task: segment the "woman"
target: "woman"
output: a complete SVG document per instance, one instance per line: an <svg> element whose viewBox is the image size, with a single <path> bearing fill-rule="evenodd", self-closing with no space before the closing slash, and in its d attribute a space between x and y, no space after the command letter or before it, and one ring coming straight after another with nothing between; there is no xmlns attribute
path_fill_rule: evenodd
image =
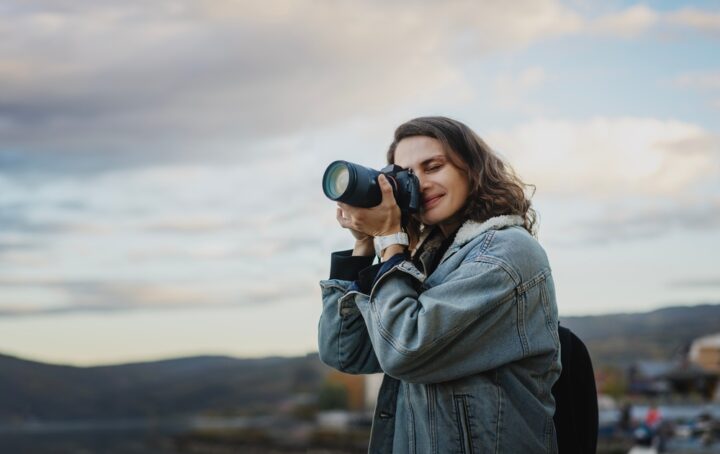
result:
<svg viewBox="0 0 720 454"><path fill-rule="evenodd" d="M398 127L388 153L388 162L413 170L419 179L423 208L408 225L409 245L402 237L401 215L386 178L379 177L384 201L369 210L338 203L338 223L355 237L355 249L332 254L330 279L322 282L323 311L319 322L319 349L322 362L347 373L385 373L377 404L370 443L370 453L555 453L554 402L550 391L560 372L555 293L549 265L543 250L533 237L534 215L522 183L492 150L465 124L443 117L416 118ZM385 238L377 252L382 263L372 266L374 238Z"/></svg>

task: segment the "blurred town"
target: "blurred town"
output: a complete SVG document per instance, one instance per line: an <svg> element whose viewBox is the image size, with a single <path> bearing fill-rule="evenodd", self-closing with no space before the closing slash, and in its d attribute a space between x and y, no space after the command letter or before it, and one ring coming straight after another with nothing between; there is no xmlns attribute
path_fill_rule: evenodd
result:
<svg viewBox="0 0 720 454"><path fill-rule="evenodd" d="M303 357L248 359L221 357L192 357L148 363L82 368L51 365L0 355L0 453L135 453L139 454L226 453L366 453L375 401L383 375L348 375L324 366L314 352ZM565 321L587 344L594 361L599 407L598 454L676 453L720 453L720 311L720 305L689 308L669 308L645 314L581 317Z"/></svg>

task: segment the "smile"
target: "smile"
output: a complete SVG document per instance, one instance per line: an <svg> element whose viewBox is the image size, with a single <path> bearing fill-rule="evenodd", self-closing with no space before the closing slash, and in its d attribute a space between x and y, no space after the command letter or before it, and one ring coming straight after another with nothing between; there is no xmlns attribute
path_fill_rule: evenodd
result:
<svg viewBox="0 0 720 454"><path fill-rule="evenodd" d="M434 207L435 206L439 203L444 194L440 194L442 195L435 196L431 198L425 200L423 204L424 209L427 210Z"/></svg>

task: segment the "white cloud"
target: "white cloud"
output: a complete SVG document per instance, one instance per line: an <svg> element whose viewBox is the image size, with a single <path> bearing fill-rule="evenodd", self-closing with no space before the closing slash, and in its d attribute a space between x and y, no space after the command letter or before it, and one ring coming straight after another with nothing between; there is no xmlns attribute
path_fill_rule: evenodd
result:
<svg viewBox="0 0 720 454"><path fill-rule="evenodd" d="M660 17L659 13L644 5L637 5L620 12L603 16L591 22L589 28L595 33L614 36L629 37L635 36L646 31L656 24L657 24Z"/></svg>
<svg viewBox="0 0 720 454"><path fill-rule="evenodd" d="M683 74L675 78L672 82L678 87L695 89L700 90L720 90L720 72L696 72L690 73Z"/></svg>
<svg viewBox="0 0 720 454"><path fill-rule="evenodd" d="M64 152L64 158L46 156L46 167L65 169L74 160L78 165L111 167L132 160L143 163L154 160L230 155L233 148L244 154L257 141L385 113L397 106L426 105L437 99L466 99L472 90L461 69L462 64L500 50L518 49L543 39L595 30L602 33L631 34L652 24L654 13L646 7L635 7L594 20L587 19L556 0L506 2L461 0L451 3L370 2L352 3L324 0L312 3L244 1L193 1L42 2L27 6L18 2L0 20L5 39L0 44L0 88L4 103L0 107L0 126L7 149ZM510 85L529 88L543 79L542 69L530 68Z"/></svg>
<svg viewBox="0 0 720 454"><path fill-rule="evenodd" d="M27 3L15 0L5 7L0 23L4 38L0 41L0 131L4 142L0 162L15 170L43 166L61 171L74 167L91 169L159 161L245 155L260 141L378 116L396 108L433 105L433 101L471 99L474 89L463 73L462 65L500 51L515 50L549 38L590 33L631 37L665 20L682 27L714 28L718 16L690 8L666 14L641 5L590 19L557 0L488 1L457 0L451 3L382 2L376 1L353 3L324 0L310 2L242 0L127 2L91 1ZM497 82L499 92L511 93L501 102L537 114L541 111L524 102L521 95L544 80L542 68L529 68L522 75ZM27 156L30 151L52 152Z"/></svg>
<svg viewBox="0 0 720 454"><path fill-rule="evenodd" d="M706 103L711 109L720 110L720 72L712 71L696 72L683 74L675 78L672 82L677 87L703 92L704 96L710 95L710 99L706 99Z"/></svg>
<svg viewBox="0 0 720 454"><path fill-rule="evenodd" d="M666 14L665 18L669 24L687 27L714 34L720 33L720 13L718 13L691 8L687 8Z"/></svg>
<svg viewBox="0 0 720 454"><path fill-rule="evenodd" d="M326 250L348 245L348 235L334 224L332 204L323 198L318 183L325 163L337 156L373 165L393 132L378 119L394 109L433 106L451 96L460 102L473 90L462 71L463 64L560 36L591 34L632 37L668 20L680 27L709 27L687 11L668 16L641 5L591 20L555 0L509 2L460 0L452 3L362 2L159 1L155 2L50 1L26 4L17 0L0 19L0 133L3 137L0 165L8 176L36 151L59 173L55 178L0 178L2 199L22 209L1 213L6 232L0 232L0 266L21 277L51 275L63 264L59 283L85 280L103 284L94 289L66 286L67 310L100 310L104 308L177 307L202 303L217 306L243 300L279 301L286 297L288 288L311 294L301 283L313 282L327 267ZM606 227L616 229L628 224L627 236L644 231L689 199L687 214L697 218L703 200L691 197L698 184L709 185L718 178L718 138L696 125L670 120L600 117L584 121L539 119L487 137L542 194L571 194L612 204L629 197L671 199L676 205L645 212L623 211ZM529 100L554 74L539 66L530 66L515 74L487 77L501 107L536 115L544 113ZM71 155L80 166L100 154L105 173L77 178L63 174ZM688 87L715 88L716 74L697 74L680 77L676 83ZM271 273L279 278L269 286L257 285ZM151 275L151 285L124 285ZM15 305L3 293L0 305ZM174 162L192 158L201 165ZM133 158L140 168L124 167Z"/></svg>
<svg viewBox="0 0 720 454"><path fill-rule="evenodd" d="M559 194L581 194L601 198L631 196L672 196L691 191L698 183L716 180L720 173L719 138L695 125L672 120L667 121L648 118L611 118L599 117L586 121L536 120L509 130L487 135L489 143L507 156L524 178L547 192Z"/></svg>
<svg viewBox="0 0 720 454"><path fill-rule="evenodd" d="M308 280L284 280L287 286L279 286L271 280L262 282L246 280L239 285L227 281L198 278L190 281L180 282L145 281L115 279L76 281L58 276L42 278L4 278L0 280L0 289L3 297L0 301L0 315L64 314L74 312L110 312L151 309L172 309L193 307L216 308L285 301L294 297L285 288L292 288L299 293L312 293L315 289L315 283ZM9 303L10 295L14 301Z"/></svg>
<svg viewBox="0 0 720 454"><path fill-rule="evenodd" d="M538 115L543 111L543 107L531 102L528 97L535 91L540 88L547 78L545 71L542 67L537 66L526 68L516 75L510 74L501 74L496 77L493 84L493 89L490 95L498 108Z"/></svg>

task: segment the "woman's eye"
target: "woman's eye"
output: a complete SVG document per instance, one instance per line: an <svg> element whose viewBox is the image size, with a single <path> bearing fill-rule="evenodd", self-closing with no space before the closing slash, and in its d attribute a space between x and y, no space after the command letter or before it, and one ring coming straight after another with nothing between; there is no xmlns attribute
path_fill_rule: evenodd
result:
<svg viewBox="0 0 720 454"><path fill-rule="evenodd" d="M432 172L437 170L441 168L441 165L435 165L428 167L426 170L426 172Z"/></svg>

